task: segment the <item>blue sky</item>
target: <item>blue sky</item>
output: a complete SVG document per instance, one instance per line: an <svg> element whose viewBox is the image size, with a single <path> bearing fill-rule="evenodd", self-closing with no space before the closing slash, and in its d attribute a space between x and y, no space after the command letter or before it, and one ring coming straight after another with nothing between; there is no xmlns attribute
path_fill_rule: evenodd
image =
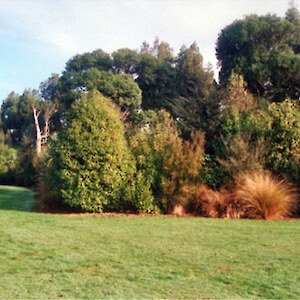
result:
<svg viewBox="0 0 300 300"><path fill-rule="evenodd" d="M0 0L0 103L13 90L18 93L22 93L25 88L38 88L40 83L45 80L53 73L61 73L67 60L76 54L94 50L100 48L110 53L117 49L125 47L138 50L143 41L152 42L156 36L170 44L174 49L176 54L182 44L189 45L196 41L204 58L205 63L211 63L216 71L215 43L220 30L236 19L242 18L246 15L255 13L260 15L268 13L274 13L283 17L289 5L289 0L163 0L47 0ZM293 2L299 10L300 0Z"/></svg>

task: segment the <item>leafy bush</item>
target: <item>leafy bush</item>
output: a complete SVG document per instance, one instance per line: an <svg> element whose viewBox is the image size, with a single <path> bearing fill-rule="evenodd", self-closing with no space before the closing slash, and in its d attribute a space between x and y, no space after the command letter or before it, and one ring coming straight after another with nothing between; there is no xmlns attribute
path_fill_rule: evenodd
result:
<svg viewBox="0 0 300 300"><path fill-rule="evenodd" d="M295 101L287 100L282 103L274 103L270 105L269 112L272 117L272 123L270 128L266 133L267 137L266 158L266 167L273 172L280 174L290 180L299 185L300 179L300 159L299 161L300 153L300 107Z"/></svg>
<svg viewBox="0 0 300 300"><path fill-rule="evenodd" d="M250 218L275 219L286 217L290 215L296 200L296 196L294 190L283 180L279 180L272 176L267 172L256 172L244 174L239 180L235 192L236 198L243 206L245 210L245 215Z"/></svg>
<svg viewBox="0 0 300 300"><path fill-rule="evenodd" d="M225 172L223 178L219 179L218 187L229 180L233 183L233 178L243 171L259 170L263 168L280 175L297 184L300 178L300 165L299 161L300 153L300 112L299 105L290 99L282 103L273 103L264 108L255 107L257 108L239 111L233 109L224 113L216 130L212 148L209 158L210 160L206 165L219 169L221 164ZM210 178L209 183L214 181Z"/></svg>
<svg viewBox="0 0 300 300"><path fill-rule="evenodd" d="M101 212L104 210L110 210L119 211L124 209L131 208L130 199L127 198L128 194L127 190L131 187L131 183L134 171L134 160L129 151L125 138L123 125L120 119L120 115L110 100L104 98L99 92L91 91L73 104L72 109L67 119L67 123L65 127L53 141L49 149L49 156L46 163L48 171L46 172L44 181L48 183L53 195L69 206L92 212Z"/></svg>
<svg viewBox="0 0 300 300"><path fill-rule="evenodd" d="M140 169L136 174L133 186L130 191L130 199L132 200L132 204L134 208L138 213L142 213L146 212L149 213L153 213L157 212L157 209L154 204L154 198L151 191L151 183L147 176L146 177Z"/></svg>
<svg viewBox="0 0 300 300"><path fill-rule="evenodd" d="M267 134L271 127L271 118L268 113L258 108L253 108L239 112L234 109L228 112L224 112L219 124L216 128L211 150L205 162L204 169L204 178L206 183L210 186L219 188L225 184L233 184L236 176L241 172L255 169L258 170L263 168L265 163L265 142Z"/></svg>
<svg viewBox="0 0 300 300"><path fill-rule="evenodd" d="M142 171L143 175L151 184L151 190L159 208L164 212L171 212L174 206L185 200L185 191L184 187L200 182L200 170L203 159L204 137L201 132L194 132L189 141L183 141L178 132L175 122L166 111L161 111L151 116L147 127L137 132L131 139L131 145L137 161L137 169Z"/></svg>
<svg viewBox="0 0 300 300"><path fill-rule="evenodd" d="M14 183L14 175L18 161L18 151L15 149L3 143L0 143L0 179L2 184L5 184Z"/></svg>

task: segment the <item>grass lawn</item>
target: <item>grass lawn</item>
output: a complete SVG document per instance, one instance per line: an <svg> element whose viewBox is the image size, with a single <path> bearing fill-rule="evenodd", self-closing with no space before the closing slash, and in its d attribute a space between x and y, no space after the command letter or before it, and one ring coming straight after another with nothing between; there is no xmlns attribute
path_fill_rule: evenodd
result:
<svg viewBox="0 0 300 300"><path fill-rule="evenodd" d="M1 186L0 194L0 298L184 298L300 298L300 221L263 221L162 217L117 217L97 218L92 216L71 217L34 213L30 212L33 201L31 192L22 188Z"/></svg>

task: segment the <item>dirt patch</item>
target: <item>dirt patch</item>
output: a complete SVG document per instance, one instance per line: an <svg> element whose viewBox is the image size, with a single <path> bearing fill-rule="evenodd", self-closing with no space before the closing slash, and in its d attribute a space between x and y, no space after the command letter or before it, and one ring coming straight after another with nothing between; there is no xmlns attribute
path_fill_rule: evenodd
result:
<svg viewBox="0 0 300 300"><path fill-rule="evenodd" d="M131 218L138 217L150 217L154 218L157 217L161 218L163 217L167 218L174 217L194 217L193 215L181 214L182 215L176 214L156 214L144 213L140 214L126 213L60 213L54 212L56 213L47 213L45 214L54 215L68 217L90 217L101 218L120 217L133 217Z"/></svg>

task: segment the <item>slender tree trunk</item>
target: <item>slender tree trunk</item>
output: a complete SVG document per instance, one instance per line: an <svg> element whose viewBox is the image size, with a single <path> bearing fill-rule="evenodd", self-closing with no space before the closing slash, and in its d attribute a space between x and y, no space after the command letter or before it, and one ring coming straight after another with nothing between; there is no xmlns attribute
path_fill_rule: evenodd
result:
<svg viewBox="0 0 300 300"><path fill-rule="evenodd" d="M43 109L44 113L44 126L43 133L41 130L39 124L39 119L40 111L37 110L34 105L32 107L34 119L36 130L36 152L38 157L40 157L42 152L42 144L46 144L50 135L50 119L52 116L56 111L55 104L53 104L49 106L45 105Z"/></svg>
<svg viewBox="0 0 300 300"><path fill-rule="evenodd" d="M35 123L36 131L36 152L38 157L42 156L41 155L42 149L42 136L39 124L38 119L40 112L39 113L33 105L32 110L33 108L33 114Z"/></svg>

